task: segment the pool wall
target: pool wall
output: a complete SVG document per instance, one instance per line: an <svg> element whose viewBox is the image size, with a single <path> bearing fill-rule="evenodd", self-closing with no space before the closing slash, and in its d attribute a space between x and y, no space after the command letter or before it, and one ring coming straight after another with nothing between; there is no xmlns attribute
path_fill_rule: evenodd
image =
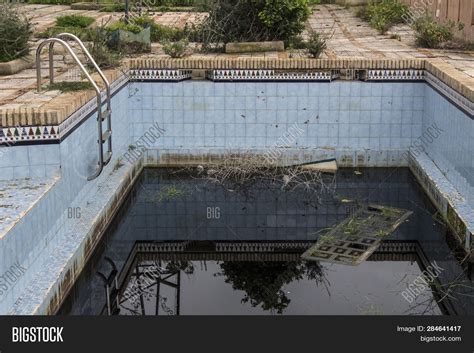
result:
<svg viewBox="0 0 474 353"><path fill-rule="evenodd" d="M467 172L472 166L472 139L474 128L471 114L452 104L458 96L441 95L425 82L397 78L406 82L391 82L398 77L388 77L386 82L336 81L330 82L244 82L176 81L176 77L136 77L131 80L149 80L154 82L126 82L127 78L113 86L113 159L97 179L87 182L87 176L93 172L97 158L97 125L91 100L71 120L63 122L53 139L43 136L36 141L18 141L8 147L9 157L1 162L0 180L39 176L59 178L51 189L29 207L24 216L7 232L0 236L0 272L5 274L13 264L20 263L27 271L0 296L0 313L28 314L33 313L54 313L68 289L72 284L142 167L205 161L230 151L266 153L270 150L278 150L280 163L307 162L323 158L336 158L341 166L397 167L410 165L427 192L443 200L437 205L447 216L450 203L454 212L464 225L464 234L469 236L474 228L472 218L472 190L473 180ZM433 142L423 144L423 154L412 153L416 142L435 122L442 132ZM158 125L163 131L157 139L143 138ZM81 209L81 216L71 217L71 209ZM468 247L471 240L466 236L462 240ZM137 154L137 147L144 143L144 150ZM453 141L459 142L461 146L451 147Z"/></svg>
<svg viewBox="0 0 474 353"><path fill-rule="evenodd" d="M263 152L271 148L283 149L285 158L294 157L294 162L298 162L302 154L306 162L328 158L337 158L340 166L407 166L407 160L404 155L415 138L421 135L422 127L425 86L424 82L386 83L346 82L218 82L207 82L186 81L177 83L156 82L132 83L137 92L130 100L131 121L133 140L139 140L155 121L166 130L164 136L148 147L158 149L158 157L165 156L169 153L183 154L190 150L199 153L220 153L227 150Z"/></svg>
<svg viewBox="0 0 474 353"><path fill-rule="evenodd" d="M427 131L430 127L435 125L439 128L440 132L438 137L432 138L426 136L423 143L425 152L431 158L446 177L466 198L469 203L474 209L474 118L466 113L459 109L439 93L433 89L427 87L424 102L424 109L422 127L422 131ZM421 143L421 134L419 140Z"/></svg>

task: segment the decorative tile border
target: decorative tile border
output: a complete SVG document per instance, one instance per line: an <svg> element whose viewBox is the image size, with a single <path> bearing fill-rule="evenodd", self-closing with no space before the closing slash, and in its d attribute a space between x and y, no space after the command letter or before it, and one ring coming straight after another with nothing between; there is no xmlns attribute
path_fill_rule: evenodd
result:
<svg viewBox="0 0 474 353"><path fill-rule="evenodd" d="M438 91L438 92L464 111L474 119L474 103L443 82L432 74L428 72L425 72L425 81Z"/></svg>
<svg viewBox="0 0 474 353"><path fill-rule="evenodd" d="M151 81L163 80L168 81L180 81L185 80L191 78L192 70L171 69L130 69L130 80Z"/></svg>
<svg viewBox="0 0 474 353"><path fill-rule="evenodd" d="M252 69L243 70L233 69L226 69L222 70L208 70L206 77L213 81L330 81L339 77L339 73L332 70L316 71L294 71L268 70L260 69L256 70Z"/></svg>
<svg viewBox="0 0 474 353"><path fill-rule="evenodd" d="M394 70L380 69L376 70L370 69L365 71L367 71L366 80L371 81L387 80L406 81L423 81L425 78L425 70L417 70L413 69L407 70L406 69L402 70Z"/></svg>
<svg viewBox="0 0 474 353"><path fill-rule="evenodd" d="M0 128L0 143L7 145L25 141L40 141L59 140L59 126L31 126L29 127L16 127Z"/></svg>

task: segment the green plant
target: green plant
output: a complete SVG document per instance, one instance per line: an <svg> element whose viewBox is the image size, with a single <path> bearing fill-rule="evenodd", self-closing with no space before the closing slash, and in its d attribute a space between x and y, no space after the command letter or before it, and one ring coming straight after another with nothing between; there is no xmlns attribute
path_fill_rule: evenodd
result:
<svg viewBox="0 0 474 353"><path fill-rule="evenodd" d="M258 16L264 25L276 38L285 40L302 32L311 12L308 6L308 0L265 0L265 4L263 8L259 13Z"/></svg>
<svg viewBox="0 0 474 353"><path fill-rule="evenodd" d="M409 13L409 7L395 0L381 0L383 1L369 3L366 7L360 10L359 15L364 19L369 22L372 27L376 29L381 33L385 33L391 27L395 24L403 22L403 18Z"/></svg>
<svg viewBox="0 0 474 353"><path fill-rule="evenodd" d="M43 4L62 5L69 5L74 2L77 2L73 0L28 0L28 3L31 4Z"/></svg>
<svg viewBox="0 0 474 353"><path fill-rule="evenodd" d="M136 34L141 32L143 29L142 27L138 25L133 23L129 23L127 24L121 21L112 24L106 27L106 30L110 31L110 32L118 30L123 30L131 32Z"/></svg>
<svg viewBox="0 0 474 353"><path fill-rule="evenodd" d="M190 27L186 25L184 28L178 28L166 26L155 23L153 19L147 16L142 16L133 19L132 22L135 25L145 28L150 27L150 37L152 42L159 42L166 41L175 42L180 41L187 38L195 40L199 38L195 27Z"/></svg>
<svg viewBox="0 0 474 353"><path fill-rule="evenodd" d="M94 29L90 28L72 27L55 27L57 26L46 29L45 31L35 33L35 37L40 38L50 38L55 36L58 34L66 32L73 34L80 38L83 41L88 41L92 40Z"/></svg>
<svg viewBox="0 0 474 353"><path fill-rule="evenodd" d="M438 22L432 17L428 16L424 16L417 19L413 25L415 32L416 41L419 46L430 48L435 48L439 47L443 43L452 40L454 35L453 33L456 23L452 21L449 21L443 24ZM462 24L458 23L458 29L461 30L463 26Z"/></svg>
<svg viewBox="0 0 474 353"><path fill-rule="evenodd" d="M99 11L100 12L124 12L125 10L125 4L121 3L116 3L114 4L107 4L102 7Z"/></svg>
<svg viewBox="0 0 474 353"><path fill-rule="evenodd" d="M205 50L220 48L225 44L229 42L261 41L268 40L282 40L287 41L291 38L301 33L304 28L305 23L309 16L311 11L306 0L217 0L210 4L209 15L199 29L199 33Z"/></svg>
<svg viewBox="0 0 474 353"><path fill-rule="evenodd" d="M123 166L124 166L124 162L123 164L122 159L120 156L119 158L117 158L115 165L114 163L113 171L117 171L119 169Z"/></svg>
<svg viewBox="0 0 474 353"><path fill-rule="evenodd" d="M165 187L158 193L157 198L158 202L166 201L170 201L174 199L178 198L184 195L185 193L184 191L173 185Z"/></svg>
<svg viewBox="0 0 474 353"><path fill-rule="evenodd" d="M56 23L54 27L51 27L42 32L35 33L35 36L39 38L48 38L53 37L60 33L70 33L75 35L84 41L88 41L92 40L93 30L92 28L87 28L95 21L92 17L77 15L67 15L65 16L61 16L56 19Z"/></svg>
<svg viewBox="0 0 474 353"><path fill-rule="evenodd" d="M64 16L59 16L56 20L56 26L59 27L74 27L85 28L89 26L93 23L95 22L94 18L86 16L78 15L66 15Z"/></svg>
<svg viewBox="0 0 474 353"><path fill-rule="evenodd" d="M319 237L317 242L321 245L328 243L330 243L334 242L336 238L332 235L323 235Z"/></svg>
<svg viewBox="0 0 474 353"><path fill-rule="evenodd" d="M88 49L99 67L105 69L117 67L120 63L121 56L120 52L112 51L107 45L109 40L110 32L106 30L101 26L95 29L92 33L92 39L88 46Z"/></svg>
<svg viewBox="0 0 474 353"><path fill-rule="evenodd" d="M71 92L83 90L92 89L93 88L90 82L78 81L64 81L62 82L58 82L48 85L47 88L49 90L58 90L62 92Z"/></svg>
<svg viewBox="0 0 474 353"><path fill-rule="evenodd" d="M186 39L181 39L180 41L174 42L167 41L163 42L163 49L164 53L172 57L173 58L180 58L184 56L188 47L189 41Z"/></svg>
<svg viewBox="0 0 474 353"><path fill-rule="evenodd" d="M29 52L29 46L28 41L30 40L32 33L32 27L30 21L20 13L15 5L6 3L0 3L0 62L5 62L26 56Z"/></svg>
<svg viewBox="0 0 474 353"><path fill-rule="evenodd" d="M286 48L291 50L298 49L306 49L306 43L304 39L301 35L291 36L285 43L285 46Z"/></svg>
<svg viewBox="0 0 474 353"><path fill-rule="evenodd" d="M323 35L319 33L314 31L310 31L309 33L309 37L306 43L306 51L307 49L309 55L314 58L318 58L323 52L326 48L327 47L326 43L326 39Z"/></svg>

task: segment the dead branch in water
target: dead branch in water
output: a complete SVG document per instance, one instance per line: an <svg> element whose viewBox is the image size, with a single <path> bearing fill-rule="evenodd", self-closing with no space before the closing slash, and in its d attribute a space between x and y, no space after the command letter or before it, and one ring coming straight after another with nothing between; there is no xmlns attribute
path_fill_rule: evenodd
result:
<svg viewBox="0 0 474 353"><path fill-rule="evenodd" d="M232 191L244 189L259 181L266 181L272 184L280 184L283 191L292 191L299 188L303 188L307 192L315 196L318 202L320 201L320 195L335 191L335 176L327 176L316 170L308 170L299 165L283 167L277 165L273 160L269 159L264 156L251 153L229 153L218 160L210 162L209 164L184 168L189 172L195 172L197 169L197 177L213 183L221 185Z"/></svg>

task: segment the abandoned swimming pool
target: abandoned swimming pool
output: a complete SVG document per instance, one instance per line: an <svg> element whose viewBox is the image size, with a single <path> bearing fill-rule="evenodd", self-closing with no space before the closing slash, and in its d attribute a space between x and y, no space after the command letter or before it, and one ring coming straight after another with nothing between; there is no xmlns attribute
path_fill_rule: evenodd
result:
<svg viewBox="0 0 474 353"><path fill-rule="evenodd" d="M357 70L340 69L345 62L318 62L323 68L288 70L295 62L289 61L268 62L277 69L255 69L241 70L213 68L205 70L161 69L169 63L140 62L126 75L118 76L111 85L112 139L104 120L102 127L105 135L98 138L96 100L82 101L73 113L55 112L38 126L13 126L0 129L0 143L10 148L3 149L0 164L0 189L5 201L0 208L0 274L21 268L21 272L0 295L0 312L14 314L54 314L79 276L120 206L144 168L206 164L217 160L227 153L250 153L271 158L280 166L330 159L336 161L339 167L384 167L409 168L439 213L453 230L455 243L468 253L472 251L474 223L473 203L474 193L472 139L474 107L469 95L421 61L399 62L394 70L367 69L373 65L392 65L386 62L355 63ZM97 176L101 142L104 160L110 159ZM184 241L176 237L178 230L171 230L168 242ZM299 241L301 229L296 226L294 242ZM218 228L210 227L206 234L219 234ZM276 218L269 216L268 221L278 225ZM275 226L276 233L283 232L283 227ZM219 212L210 206L211 215ZM232 67L241 63L225 62ZM277 250L284 253L285 244ZM36 121L34 116L24 121ZM111 143L113 154L108 154ZM297 250L304 251L303 243Z"/></svg>
<svg viewBox="0 0 474 353"><path fill-rule="evenodd" d="M309 191L301 186L290 190L266 181L255 182L238 191L233 184L219 185L182 169L153 168L145 169L61 308L60 314L178 315L330 314L362 314L469 315L474 313L474 286L468 263L463 263L449 230L436 215L436 210L407 168L382 168L340 169L335 177L328 177L325 181L335 187L326 189L317 203ZM377 249L368 260L357 266L301 260L301 254L321 236L321 232L349 216L355 207L355 199L360 203L384 204L413 211L409 219ZM430 266L433 282L421 289L419 276Z"/></svg>

